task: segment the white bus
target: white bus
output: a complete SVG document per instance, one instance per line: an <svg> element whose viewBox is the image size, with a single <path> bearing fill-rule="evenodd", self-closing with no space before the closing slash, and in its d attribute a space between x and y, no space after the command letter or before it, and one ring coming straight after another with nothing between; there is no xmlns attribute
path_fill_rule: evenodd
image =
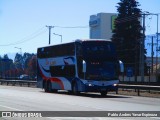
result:
<svg viewBox="0 0 160 120"><path fill-rule="evenodd" d="M76 40L73 42L62 44L38 48L37 53L37 86L44 89L46 93L47 92L56 92L59 90L67 90L74 93L75 94L77 94L81 92L100 92L103 96L107 94L107 92L112 91L117 91L118 89L117 85L119 82L118 75L120 72L120 68L122 73L123 69L123 66L118 63L122 63L117 60L117 57L114 44L109 40L100 40L90 39L88 40ZM119 67L122 66L122 68Z"/></svg>

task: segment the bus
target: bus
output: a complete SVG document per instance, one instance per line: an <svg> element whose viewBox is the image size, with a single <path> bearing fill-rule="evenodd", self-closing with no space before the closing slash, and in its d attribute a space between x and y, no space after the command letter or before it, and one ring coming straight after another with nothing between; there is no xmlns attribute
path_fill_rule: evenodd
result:
<svg viewBox="0 0 160 120"><path fill-rule="evenodd" d="M43 47L41 47L37 49L37 86L40 88L44 89L45 92L56 92L59 90L66 90L73 93L73 94L77 94L81 92L100 92L104 97L108 92L112 91L116 91L118 90L118 86L119 80L118 76L120 72L123 72L123 63L117 59L117 56L114 44L111 40L89 39L84 40L80 39L78 39L73 42Z"/></svg>

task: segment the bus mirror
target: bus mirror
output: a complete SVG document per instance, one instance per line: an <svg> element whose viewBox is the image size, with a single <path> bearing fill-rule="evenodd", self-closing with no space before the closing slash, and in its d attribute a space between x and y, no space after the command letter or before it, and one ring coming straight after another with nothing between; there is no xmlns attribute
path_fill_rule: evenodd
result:
<svg viewBox="0 0 160 120"><path fill-rule="evenodd" d="M123 62L119 60L120 70L120 72L124 72L124 66Z"/></svg>
<svg viewBox="0 0 160 120"><path fill-rule="evenodd" d="M86 63L83 59L83 72L86 73Z"/></svg>

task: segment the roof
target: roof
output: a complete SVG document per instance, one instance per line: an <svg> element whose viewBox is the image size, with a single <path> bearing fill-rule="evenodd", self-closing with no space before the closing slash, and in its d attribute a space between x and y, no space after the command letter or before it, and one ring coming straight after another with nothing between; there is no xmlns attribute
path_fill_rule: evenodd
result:
<svg viewBox="0 0 160 120"><path fill-rule="evenodd" d="M78 41L110 41L112 40L102 39L76 39L75 42Z"/></svg>
<svg viewBox="0 0 160 120"><path fill-rule="evenodd" d="M111 40L103 39L77 39L75 40L74 40L70 42L63 43L59 44L51 45L39 47L40 48L48 47L53 46L67 44L77 42L90 41L106 41L111 42Z"/></svg>

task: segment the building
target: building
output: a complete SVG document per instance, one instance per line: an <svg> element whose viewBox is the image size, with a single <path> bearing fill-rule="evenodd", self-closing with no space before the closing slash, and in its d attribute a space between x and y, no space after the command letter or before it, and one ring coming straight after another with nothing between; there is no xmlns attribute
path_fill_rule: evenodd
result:
<svg viewBox="0 0 160 120"><path fill-rule="evenodd" d="M96 15L91 15L90 18L89 22L90 30L90 39L111 39L112 35L112 31L114 28L114 21L117 16L117 14L115 13L99 13Z"/></svg>

